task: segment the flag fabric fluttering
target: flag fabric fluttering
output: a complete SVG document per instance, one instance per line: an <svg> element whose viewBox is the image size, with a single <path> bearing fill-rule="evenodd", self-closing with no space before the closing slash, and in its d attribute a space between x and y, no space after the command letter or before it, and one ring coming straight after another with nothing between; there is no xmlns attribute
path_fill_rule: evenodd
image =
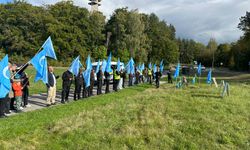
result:
<svg viewBox="0 0 250 150"><path fill-rule="evenodd" d="M50 35L47 40L46 40L42 46L43 49L42 50L46 51L46 56L51 58L57 60L57 59L54 49L52 41Z"/></svg>
<svg viewBox="0 0 250 150"><path fill-rule="evenodd" d="M48 82L47 69L47 65L46 52L47 51L43 50L41 51L31 59L30 63L33 65L37 72L36 74L35 81L36 82L41 79L45 84Z"/></svg>
<svg viewBox="0 0 250 150"><path fill-rule="evenodd" d="M197 76L193 77L192 82L192 84L195 84L196 82L196 77Z"/></svg>
<svg viewBox="0 0 250 150"><path fill-rule="evenodd" d="M109 73L112 72L111 63L112 59L112 55L111 52L108 58L105 71Z"/></svg>
<svg viewBox="0 0 250 150"><path fill-rule="evenodd" d="M174 74L174 79L178 79L176 78L179 77L180 67L180 63L178 63Z"/></svg>
<svg viewBox="0 0 250 150"><path fill-rule="evenodd" d="M83 73L83 75L85 82L85 86L88 87L90 86L90 79L92 67L92 64L90 55L88 55L88 57L86 61L86 69Z"/></svg>
<svg viewBox="0 0 250 150"><path fill-rule="evenodd" d="M149 69L152 69L152 63L150 62L148 66Z"/></svg>
<svg viewBox="0 0 250 150"><path fill-rule="evenodd" d="M5 98L8 93L9 93L11 89L10 74L9 68L8 65L9 61L8 63L8 55L6 55L2 60L0 63L0 98Z"/></svg>
<svg viewBox="0 0 250 150"><path fill-rule="evenodd" d="M79 70L81 66L82 68L82 65L80 61L80 56L78 56L78 57L74 59L74 60L71 64L68 70L76 76L79 74Z"/></svg>
<svg viewBox="0 0 250 150"><path fill-rule="evenodd" d="M99 72L100 68L100 60L98 60L97 67L96 68L96 72L95 70L96 74Z"/></svg>
<svg viewBox="0 0 250 150"><path fill-rule="evenodd" d="M131 56L130 65L130 72L131 74L135 74L134 61L132 57Z"/></svg>
<svg viewBox="0 0 250 150"><path fill-rule="evenodd" d="M207 83L210 84L212 83L212 69L210 67L210 69L207 76Z"/></svg>
<svg viewBox="0 0 250 150"><path fill-rule="evenodd" d="M86 88L90 86L90 81L91 69L86 69L83 73L84 80L85 82L85 86Z"/></svg>
<svg viewBox="0 0 250 150"><path fill-rule="evenodd" d="M201 64L200 62L197 69L197 72L200 77L201 75L201 70L202 72Z"/></svg>
<svg viewBox="0 0 250 150"><path fill-rule="evenodd" d="M117 68L118 73L121 69L121 66L120 59L118 57Z"/></svg>
<svg viewBox="0 0 250 150"><path fill-rule="evenodd" d="M105 72L107 63L105 59L102 61L102 73L104 73Z"/></svg>
<svg viewBox="0 0 250 150"><path fill-rule="evenodd" d="M145 64L144 63L142 64L140 70L141 68L141 72L143 72L144 69L145 71Z"/></svg>
<svg viewBox="0 0 250 150"><path fill-rule="evenodd" d="M92 68L92 64L90 55L88 55L86 62L86 70L89 69L91 70Z"/></svg>
<svg viewBox="0 0 250 150"><path fill-rule="evenodd" d="M154 65L153 72L156 73L157 71L157 67L155 63Z"/></svg>
<svg viewBox="0 0 250 150"><path fill-rule="evenodd" d="M164 64L163 59L160 64L160 72L163 72L164 68Z"/></svg>

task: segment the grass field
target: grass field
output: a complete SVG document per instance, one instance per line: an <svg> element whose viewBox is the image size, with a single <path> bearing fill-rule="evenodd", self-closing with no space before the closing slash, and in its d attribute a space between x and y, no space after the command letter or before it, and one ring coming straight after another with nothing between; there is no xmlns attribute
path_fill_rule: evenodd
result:
<svg viewBox="0 0 250 150"><path fill-rule="evenodd" d="M221 99L219 89L203 84L176 90L173 85L163 84L160 89L156 89L152 86L148 85L142 85L126 89L116 93L98 96L68 104L44 109L32 112L25 113L5 119L0 120L0 149L249 149L250 145L250 85L243 83L231 83L231 96Z"/></svg>

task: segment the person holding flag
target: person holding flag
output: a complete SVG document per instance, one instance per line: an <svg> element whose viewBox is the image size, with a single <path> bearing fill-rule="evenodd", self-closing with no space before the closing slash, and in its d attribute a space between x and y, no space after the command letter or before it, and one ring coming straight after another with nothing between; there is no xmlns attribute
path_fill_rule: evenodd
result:
<svg viewBox="0 0 250 150"><path fill-rule="evenodd" d="M202 71L202 67L200 62L197 69L197 71L199 78L199 82L200 84L200 79Z"/></svg>
<svg viewBox="0 0 250 150"><path fill-rule="evenodd" d="M11 91L10 72L9 68L8 55L6 55L2 60L1 62L0 60L0 118L4 118L8 116L5 115L6 106L9 92Z"/></svg>
<svg viewBox="0 0 250 150"><path fill-rule="evenodd" d="M102 65L101 67L100 65L99 70L97 70L97 95L103 94L102 93L102 86L103 82L102 84L103 78Z"/></svg>
<svg viewBox="0 0 250 150"><path fill-rule="evenodd" d="M82 88L84 89L86 88L82 86L84 86L83 69L81 68L80 68L77 76L75 76L75 87L74 96L74 100L75 100L79 99L78 100L82 97L80 96L81 94ZM84 94L82 96L84 99Z"/></svg>
<svg viewBox="0 0 250 150"><path fill-rule="evenodd" d="M56 104L55 100L56 96L56 82L57 84L56 79L60 78L58 77L60 76L56 76L53 72L54 72L54 68L51 66L49 66L48 69L48 81L46 85L47 87L47 106L49 107L50 105L54 105Z"/></svg>
<svg viewBox="0 0 250 150"><path fill-rule="evenodd" d="M160 84L160 79L162 75L162 74L158 66L157 67L157 68L154 74L155 74L155 76L156 88L159 88Z"/></svg>
<svg viewBox="0 0 250 150"><path fill-rule="evenodd" d="M64 102L69 102L68 98L69 96L70 89L73 79L73 74L68 70L67 70L63 73L62 78L63 82L62 83L62 88L61 99L61 103L64 104L66 103Z"/></svg>
<svg viewBox="0 0 250 150"><path fill-rule="evenodd" d="M112 55L110 52L110 54L107 61L104 74L105 76L106 88L105 92L106 94L110 92L109 90L110 78L113 73L111 67L111 59Z"/></svg>
<svg viewBox="0 0 250 150"><path fill-rule="evenodd" d="M210 69L207 76L207 84L210 84L211 86L212 82L212 69L210 67Z"/></svg>

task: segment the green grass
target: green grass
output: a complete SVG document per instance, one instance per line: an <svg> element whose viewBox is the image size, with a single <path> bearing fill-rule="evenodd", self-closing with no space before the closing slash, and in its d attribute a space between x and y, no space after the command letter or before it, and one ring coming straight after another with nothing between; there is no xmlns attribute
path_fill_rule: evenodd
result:
<svg viewBox="0 0 250 150"><path fill-rule="evenodd" d="M29 87L30 94L34 94L43 93L47 92L46 86L42 81L38 81L37 83L34 82L34 78L36 74L36 72L34 68L32 67L30 67L25 70L28 75L30 78L30 89ZM59 75L60 77L61 78L57 79L57 90L60 90L62 87L62 81L61 77L63 72L67 70L67 68L59 67L55 67L54 70L55 75Z"/></svg>
<svg viewBox="0 0 250 150"><path fill-rule="evenodd" d="M142 85L126 89L116 93L98 96L68 104L26 113L0 120L0 149L151 149L249 149L250 145L250 86L247 84L239 84L231 83L231 96L221 99L219 89L203 84L177 90L173 85L162 85L160 89L156 89L149 85Z"/></svg>

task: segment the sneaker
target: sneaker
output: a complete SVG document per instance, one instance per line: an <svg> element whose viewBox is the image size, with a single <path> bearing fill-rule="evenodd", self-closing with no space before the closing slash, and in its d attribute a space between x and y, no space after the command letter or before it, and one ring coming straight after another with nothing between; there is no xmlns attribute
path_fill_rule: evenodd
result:
<svg viewBox="0 0 250 150"><path fill-rule="evenodd" d="M49 107L52 105L50 104L45 105L48 107Z"/></svg>
<svg viewBox="0 0 250 150"><path fill-rule="evenodd" d="M20 110L23 110L25 108L21 107L20 106Z"/></svg>

